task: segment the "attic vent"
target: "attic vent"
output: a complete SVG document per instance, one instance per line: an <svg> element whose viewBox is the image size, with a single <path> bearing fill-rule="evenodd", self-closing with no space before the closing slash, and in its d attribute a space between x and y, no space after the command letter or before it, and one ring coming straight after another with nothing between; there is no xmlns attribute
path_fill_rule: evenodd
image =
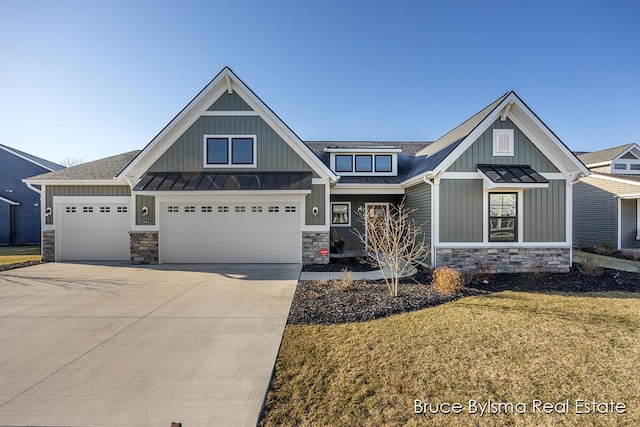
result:
<svg viewBox="0 0 640 427"><path fill-rule="evenodd" d="M494 129L493 134L493 156L514 156L514 133L513 129Z"/></svg>

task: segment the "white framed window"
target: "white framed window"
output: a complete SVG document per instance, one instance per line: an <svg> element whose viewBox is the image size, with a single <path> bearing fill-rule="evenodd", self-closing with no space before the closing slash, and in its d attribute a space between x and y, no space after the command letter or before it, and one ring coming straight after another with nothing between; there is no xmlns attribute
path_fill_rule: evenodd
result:
<svg viewBox="0 0 640 427"><path fill-rule="evenodd" d="M288 213L295 213L296 211L296 207L294 206L285 206L285 212Z"/></svg>
<svg viewBox="0 0 640 427"><path fill-rule="evenodd" d="M184 206L184 212L187 213L194 213L195 211L195 206Z"/></svg>
<svg viewBox="0 0 640 427"><path fill-rule="evenodd" d="M128 211L128 210L127 206L118 206L117 208L117 212L120 213L127 213Z"/></svg>
<svg viewBox="0 0 640 427"><path fill-rule="evenodd" d="M493 129L493 156L514 156L514 129Z"/></svg>
<svg viewBox="0 0 640 427"><path fill-rule="evenodd" d="M262 206L252 206L251 211L253 213L261 213L262 211Z"/></svg>
<svg viewBox="0 0 640 427"><path fill-rule="evenodd" d="M257 135L204 135L204 143L203 148L204 168L253 168L257 167L256 153L257 143Z"/></svg>
<svg viewBox="0 0 640 427"><path fill-rule="evenodd" d="M178 206L167 206L167 212L171 213L175 213L179 212L179 210Z"/></svg>
<svg viewBox="0 0 640 427"><path fill-rule="evenodd" d="M269 206L268 208L268 212L271 213L278 213L279 211L279 206Z"/></svg>
<svg viewBox="0 0 640 427"><path fill-rule="evenodd" d="M489 222L488 238L489 242L518 242L518 193L488 193L488 204L489 210L488 214Z"/></svg>
<svg viewBox="0 0 640 427"><path fill-rule="evenodd" d="M355 149L351 150L341 149L331 149L330 154L330 167L333 171L342 176L397 176L397 153L401 152L401 149L385 148L379 149Z"/></svg>
<svg viewBox="0 0 640 427"><path fill-rule="evenodd" d="M83 208L83 212L86 213L92 213L93 211L93 207L89 207L85 206Z"/></svg>
<svg viewBox="0 0 640 427"><path fill-rule="evenodd" d="M211 213L212 211L212 206L201 206L201 212L204 213Z"/></svg>
<svg viewBox="0 0 640 427"><path fill-rule="evenodd" d="M227 206L218 206L217 209L218 213L228 213L229 211L229 207Z"/></svg>
<svg viewBox="0 0 640 427"><path fill-rule="evenodd" d="M614 163L614 170L627 170L627 164L625 163Z"/></svg>
<svg viewBox="0 0 640 427"><path fill-rule="evenodd" d="M69 213L75 213L76 211L76 207L70 206L72 207L68 206L66 208L66 212Z"/></svg>
<svg viewBox="0 0 640 427"><path fill-rule="evenodd" d="M332 202L331 205L331 226L351 226L351 202Z"/></svg>
<svg viewBox="0 0 640 427"><path fill-rule="evenodd" d="M105 206L101 206L100 209L100 213L109 213L110 211L110 207L106 206L105 208Z"/></svg>
<svg viewBox="0 0 640 427"><path fill-rule="evenodd" d="M237 213L242 213L246 212L246 207L244 206L235 206L234 210L236 214Z"/></svg>

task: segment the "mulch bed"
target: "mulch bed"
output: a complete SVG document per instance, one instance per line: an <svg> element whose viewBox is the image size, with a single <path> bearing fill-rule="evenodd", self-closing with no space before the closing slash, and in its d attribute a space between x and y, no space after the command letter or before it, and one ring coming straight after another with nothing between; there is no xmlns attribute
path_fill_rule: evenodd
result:
<svg viewBox="0 0 640 427"><path fill-rule="evenodd" d="M559 274L541 274L525 273L497 274L475 279L460 293L455 295L445 295L434 292L430 289L430 270L420 271L412 277L403 279L399 288L399 297L391 297L384 281L355 281L343 291L331 281L299 281L289 314L287 324L319 324L326 325L366 321L401 313L418 310L452 301L467 296L510 290L524 292L559 292L576 293L609 291L640 292L640 274L607 269L603 269L599 276L585 276L573 267L569 273Z"/></svg>
<svg viewBox="0 0 640 427"><path fill-rule="evenodd" d="M628 250L614 250L610 247L602 246L597 248L592 246L585 246L577 248L581 251L589 253L603 255L625 260L640 261L640 251Z"/></svg>
<svg viewBox="0 0 640 427"><path fill-rule="evenodd" d="M377 270L378 269L362 259L356 258L332 258L330 262L326 265L316 264L303 265L302 271L307 272L340 272L345 268L352 272L364 272Z"/></svg>

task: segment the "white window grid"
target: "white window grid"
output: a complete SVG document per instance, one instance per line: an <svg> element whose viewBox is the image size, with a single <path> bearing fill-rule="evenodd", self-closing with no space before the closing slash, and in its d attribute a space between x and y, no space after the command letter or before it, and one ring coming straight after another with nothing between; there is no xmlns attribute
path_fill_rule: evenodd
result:
<svg viewBox="0 0 640 427"><path fill-rule="evenodd" d="M126 206L118 206L117 208L117 212L120 213L126 213L128 210Z"/></svg>
<svg viewBox="0 0 640 427"><path fill-rule="evenodd" d="M211 213L212 211L212 206L201 206L201 212L204 213Z"/></svg>
<svg viewBox="0 0 640 427"><path fill-rule="evenodd" d="M217 209L218 213L228 213L229 211L229 206L218 206Z"/></svg>
<svg viewBox="0 0 640 427"><path fill-rule="evenodd" d="M285 212L288 213L295 213L296 211L296 207L294 206L285 206Z"/></svg>
<svg viewBox="0 0 640 427"><path fill-rule="evenodd" d="M109 213L110 211L110 207L106 206L105 208L105 206L101 206L100 209L100 213Z"/></svg>
<svg viewBox="0 0 640 427"><path fill-rule="evenodd" d="M261 213L263 211L262 206L252 206L251 208L251 212L254 213Z"/></svg>
<svg viewBox="0 0 640 427"><path fill-rule="evenodd" d="M237 213L242 213L246 212L246 207L244 206L235 206L234 212L235 211Z"/></svg>
<svg viewBox="0 0 640 427"><path fill-rule="evenodd" d="M279 206L269 206L268 208L268 212L271 213L275 213L279 212Z"/></svg>
<svg viewBox="0 0 640 427"><path fill-rule="evenodd" d="M83 209L83 213L93 213L93 207L89 206L84 206Z"/></svg>

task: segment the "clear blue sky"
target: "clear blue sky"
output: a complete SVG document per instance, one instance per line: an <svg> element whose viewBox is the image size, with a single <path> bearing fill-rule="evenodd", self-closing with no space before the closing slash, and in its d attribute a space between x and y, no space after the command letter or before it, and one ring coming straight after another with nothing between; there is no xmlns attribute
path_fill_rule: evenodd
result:
<svg viewBox="0 0 640 427"><path fill-rule="evenodd" d="M143 147L227 64L304 140L434 140L507 91L513 89L571 149L590 151L640 140L640 3L636 1L387 1L174 1L0 1L0 142L56 162L71 156L91 160Z"/></svg>

